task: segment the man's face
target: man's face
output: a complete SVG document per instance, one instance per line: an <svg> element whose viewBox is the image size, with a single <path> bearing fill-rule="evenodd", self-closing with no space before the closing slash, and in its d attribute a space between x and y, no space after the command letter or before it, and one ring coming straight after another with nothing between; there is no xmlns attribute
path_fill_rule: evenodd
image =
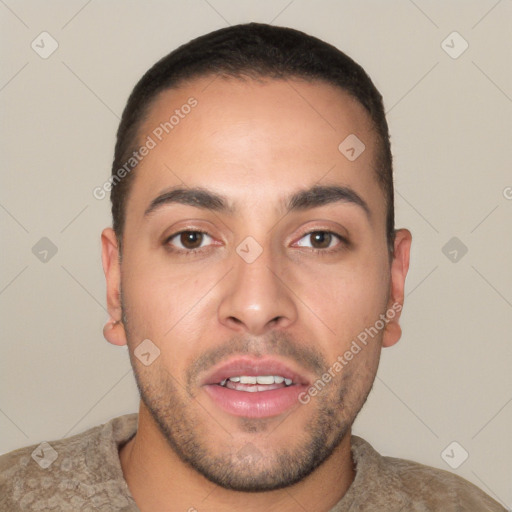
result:
<svg viewBox="0 0 512 512"><path fill-rule="evenodd" d="M123 311L123 324L143 403L178 456L218 485L239 490L266 490L292 484L303 478L334 452L352 423L370 391L378 365L384 330L380 331L338 371L332 369L362 331L374 325L391 305L391 273L385 233L385 199L374 173L376 138L364 108L341 90L319 82L231 80L204 78L159 95L140 131L140 144L149 136L157 143L138 165L127 204L120 283ZM365 149L353 162L340 152L338 145L352 133L365 144ZM132 351L147 338L160 350L160 355L146 367ZM167 134L157 128L193 96L198 102L193 108L180 110L180 119ZM330 369L333 378L313 396L306 392ZM198 188L203 192L190 197L190 190ZM340 193L341 187L353 194Z"/></svg>

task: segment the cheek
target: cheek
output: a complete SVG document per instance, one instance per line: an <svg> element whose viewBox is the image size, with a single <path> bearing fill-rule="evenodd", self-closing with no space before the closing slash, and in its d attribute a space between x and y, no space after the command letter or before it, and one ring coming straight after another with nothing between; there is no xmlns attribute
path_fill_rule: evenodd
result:
<svg viewBox="0 0 512 512"><path fill-rule="evenodd" d="M372 326L379 317L385 310L388 292L389 270L384 261L377 261L375 257L356 256L345 264L334 265L319 272L309 271L300 273L300 292L299 296L317 315L328 328L336 333L329 337L332 341L332 350L338 350L346 344L350 344L351 340L366 328ZM326 327L319 322L319 329L322 330Z"/></svg>
<svg viewBox="0 0 512 512"><path fill-rule="evenodd" d="M121 287L126 314L132 335L148 337L161 337L166 324L173 319L168 318L170 312L175 311L176 291L174 287L179 283L174 283L163 269L157 267L152 263L146 263L143 259L126 258L123 263Z"/></svg>
<svg viewBox="0 0 512 512"><path fill-rule="evenodd" d="M351 367L366 366L369 374L373 374L378 358L382 330L369 330L385 311L388 295L389 269L386 261L379 262L375 259L359 257L348 264L334 265L320 272L300 272L300 292L297 294L315 314L308 328L315 332L315 337L321 341L327 359L330 365L351 348L359 355L348 354L349 358L357 359L356 364L350 363ZM357 341L361 350L352 346L353 341L358 339L363 341Z"/></svg>
<svg viewBox="0 0 512 512"><path fill-rule="evenodd" d="M143 264L140 258L136 261L127 259L123 263L122 292L130 334L133 344L148 337L161 348L163 357L167 354L181 354L195 344L190 342L201 335L201 330L207 316L204 308L213 308L208 293L212 286L218 279L219 271L211 266L202 270L196 268L192 271L185 265L177 265L158 258L152 260L150 264Z"/></svg>

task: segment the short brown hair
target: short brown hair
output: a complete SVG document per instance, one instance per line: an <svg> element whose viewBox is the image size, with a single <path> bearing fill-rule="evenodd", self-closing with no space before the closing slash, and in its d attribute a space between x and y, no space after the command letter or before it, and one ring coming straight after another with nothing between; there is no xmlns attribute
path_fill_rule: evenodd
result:
<svg viewBox="0 0 512 512"><path fill-rule="evenodd" d="M133 178L133 171L120 180L116 173L130 157L137 146L138 131L153 101L160 92L176 87L187 80L207 75L217 75L227 77L274 78L279 79L295 78L323 81L338 87L349 93L368 111L378 135L379 145L375 171L377 179L384 193L386 202L386 233L389 251L393 254L394 236L394 198L392 160L388 127L381 95L361 66L335 47L317 38L293 29L254 23L248 23L224 28L199 37L181 46L160 60L146 72L134 88L125 107L118 130L111 175L117 182L111 189L113 226L120 245L125 221L126 203Z"/></svg>

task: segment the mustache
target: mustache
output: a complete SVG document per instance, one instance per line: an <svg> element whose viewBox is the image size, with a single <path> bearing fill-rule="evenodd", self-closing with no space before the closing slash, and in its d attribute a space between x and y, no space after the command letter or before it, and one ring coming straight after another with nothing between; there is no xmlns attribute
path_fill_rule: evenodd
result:
<svg viewBox="0 0 512 512"><path fill-rule="evenodd" d="M192 386L201 373L213 367L224 360L232 356L250 356L256 358L264 356L280 356L293 361L302 368L311 372L315 375L321 375L327 371L328 367L325 359L319 351L312 347L299 343L287 333L274 331L266 335L257 338L245 335L233 337L221 345L206 351L193 362L188 369L186 379L188 386Z"/></svg>

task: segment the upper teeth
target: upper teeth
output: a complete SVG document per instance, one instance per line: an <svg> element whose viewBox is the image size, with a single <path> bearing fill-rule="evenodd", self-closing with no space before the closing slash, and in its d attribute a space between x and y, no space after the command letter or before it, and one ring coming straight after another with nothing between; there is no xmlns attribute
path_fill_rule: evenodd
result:
<svg viewBox="0 0 512 512"><path fill-rule="evenodd" d="M285 378L281 376L264 375L262 376L234 376L224 380L219 384L224 385L229 379L232 382L238 382L242 384L272 384L276 383L279 384L284 382L286 386L292 385L292 379Z"/></svg>

